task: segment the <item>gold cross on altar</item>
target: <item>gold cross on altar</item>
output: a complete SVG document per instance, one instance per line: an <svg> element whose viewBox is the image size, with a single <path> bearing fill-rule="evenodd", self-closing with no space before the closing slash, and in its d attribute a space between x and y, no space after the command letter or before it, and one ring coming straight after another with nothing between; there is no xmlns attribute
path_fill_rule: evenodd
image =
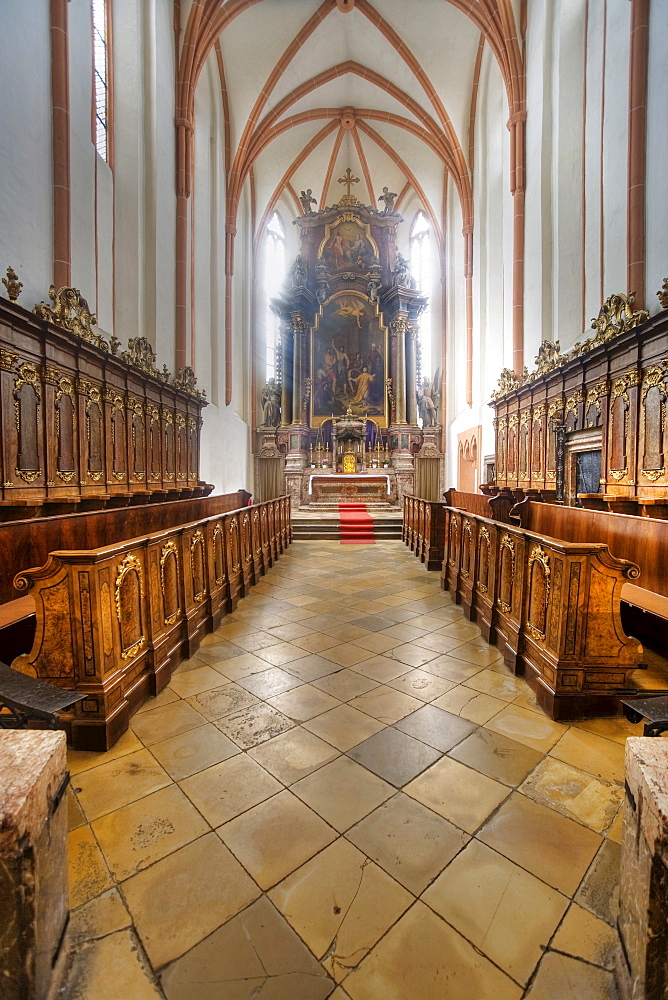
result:
<svg viewBox="0 0 668 1000"><path fill-rule="evenodd" d="M352 173L350 167L348 167L343 177L338 179L338 183L344 184L348 185L347 186L346 196L350 196L351 185L359 182L360 179L352 176Z"/></svg>

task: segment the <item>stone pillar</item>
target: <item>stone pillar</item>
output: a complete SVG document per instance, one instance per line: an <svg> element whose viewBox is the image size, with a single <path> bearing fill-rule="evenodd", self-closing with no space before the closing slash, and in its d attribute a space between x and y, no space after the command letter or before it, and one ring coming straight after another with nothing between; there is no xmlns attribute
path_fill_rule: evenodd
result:
<svg viewBox="0 0 668 1000"><path fill-rule="evenodd" d="M626 741L625 759L626 799L625 803L620 874L620 893L618 926L620 945L615 964L615 975L622 1000L653 1000L665 997L668 978L668 846L668 748L664 739L653 737L631 738Z"/></svg>
<svg viewBox="0 0 668 1000"><path fill-rule="evenodd" d="M66 963L65 949L61 947L68 914L67 855L67 808L65 795L67 774L66 741L64 732L13 730L0 732L0 926L0 996L5 1000L43 1000L55 992Z"/></svg>
<svg viewBox="0 0 668 1000"><path fill-rule="evenodd" d="M392 321L391 329L395 342L396 374L394 387L395 405L395 423L400 424L406 424L406 334L409 328L408 320L403 316L399 316Z"/></svg>
<svg viewBox="0 0 668 1000"><path fill-rule="evenodd" d="M287 328L282 328L281 337L281 426L286 426L290 424L292 415L292 403L290 387L291 383L292 363L292 336L291 331Z"/></svg>
<svg viewBox="0 0 668 1000"><path fill-rule="evenodd" d="M406 372L407 412L407 419L409 424L413 425L417 425L417 400L416 396L417 384L417 351L418 345L417 341L419 332L417 327L410 327L407 347Z"/></svg>

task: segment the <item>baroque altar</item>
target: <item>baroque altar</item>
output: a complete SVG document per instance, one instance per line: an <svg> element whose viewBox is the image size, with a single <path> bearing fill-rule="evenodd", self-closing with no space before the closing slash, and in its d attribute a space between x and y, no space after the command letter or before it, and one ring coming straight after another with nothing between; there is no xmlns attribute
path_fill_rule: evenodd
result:
<svg viewBox="0 0 668 1000"><path fill-rule="evenodd" d="M416 456L423 453L424 433L421 424L430 425L430 439L441 442L435 406L425 421L422 403L418 420L418 386L422 386L418 332L419 317L428 300L416 287L406 261L396 247L396 228L404 220L393 211L393 198L386 192L381 198L387 207L382 211L361 204L350 190L354 182L349 169L341 180L348 189L336 205L311 212L312 199L303 201L305 213L293 221L300 229L301 249L286 279L282 295L271 303L281 322L276 379L267 383L260 395L261 422L256 439L256 472L260 474L263 461L273 461L281 470L283 491L291 495L293 508L314 503L310 477L331 476L329 493L341 476L384 476L391 484L383 502L396 504L415 489ZM257 474L256 481L262 483L267 478Z"/></svg>

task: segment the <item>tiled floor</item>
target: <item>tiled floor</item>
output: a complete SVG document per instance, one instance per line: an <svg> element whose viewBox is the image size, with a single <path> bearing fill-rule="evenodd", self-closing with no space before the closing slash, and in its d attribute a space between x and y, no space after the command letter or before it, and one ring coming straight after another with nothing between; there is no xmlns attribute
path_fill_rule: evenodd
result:
<svg viewBox="0 0 668 1000"><path fill-rule="evenodd" d="M70 862L75 960L64 994L70 1000L404 1000L610 1000L616 996L611 970L621 829L624 739L641 731L617 718L562 726L541 713L524 681L514 677L440 588L437 573L428 573L398 541L355 547L297 541L192 659L179 668L169 688L134 716L131 730L107 754L71 753Z"/></svg>

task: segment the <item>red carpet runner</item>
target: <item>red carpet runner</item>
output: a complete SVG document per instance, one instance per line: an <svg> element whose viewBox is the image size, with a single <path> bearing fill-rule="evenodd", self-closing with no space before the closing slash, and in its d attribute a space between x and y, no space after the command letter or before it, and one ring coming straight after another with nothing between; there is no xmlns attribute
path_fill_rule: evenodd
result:
<svg viewBox="0 0 668 1000"><path fill-rule="evenodd" d="M350 503L339 505L340 528L340 544L354 544L358 543L375 544L373 520L367 512L365 504L357 504Z"/></svg>

